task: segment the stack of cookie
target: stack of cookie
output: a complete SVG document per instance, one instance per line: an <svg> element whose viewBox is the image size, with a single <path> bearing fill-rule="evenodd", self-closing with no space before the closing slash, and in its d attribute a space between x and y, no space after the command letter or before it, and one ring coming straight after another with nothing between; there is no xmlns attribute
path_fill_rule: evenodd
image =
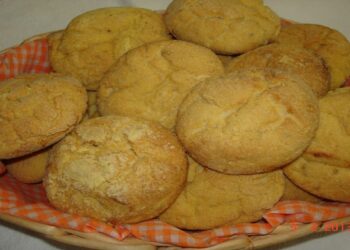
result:
<svg viewBox="0 0 350 250"><path fill-rule="evenodd" d="M279 17L260 0L174 0L163 15L150 10L135 8L107 8L90 11L73 19L65 30L51 34L49 40L51 65L57 73L45 75L25 75L3 82L0 86L0 159L7 159L7 170L21 181L29 183L41 180L45 170L44 184L50 204L62 210L114 223L134 223L158 217L163 221L181 228L193 230L208 229L229 224L256 221L279 200L296 199L318 202L322 198L350 203L350 88L339 88L350 74L350 43L339 32L324 26L308 24L292 24L282 28Z"/></svg>

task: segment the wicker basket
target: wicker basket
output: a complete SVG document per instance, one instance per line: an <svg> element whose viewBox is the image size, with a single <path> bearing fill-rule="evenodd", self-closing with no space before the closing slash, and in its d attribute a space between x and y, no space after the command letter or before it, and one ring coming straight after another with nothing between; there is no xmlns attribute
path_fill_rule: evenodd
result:
<svg viewBox="0 0 350 250"><path fill-rule="evenodd" d="M182 249L179 247L163 245L158 243L144 241L134 238L128 238L122 241L120 241L98 233L87 233L55 227L50 225L43 224L5 214L0 214L0 219L7 222L39 233L45 237L50 239L70 245L92 249L136 249L140 250L163 249L173 250L174 249ZM240 235L235 237L231 240L225 242L208 248L200 248L203 249L221 250L232 249L258 249L284 243L313 234L319 234L327 231L324 222L316 228L310 224L298 224L298 229L293 231L289 224L284 224L279 226L270 234L263 236L254 236ZM54 32L50 32L31 37L25 40L21 45L32 41L38 39L44 38ZM330 221L330 223L338 224L346 224L350 223L350 217L347 217L337 220ZM0 52L0 55L10 51L17 46L6 49ZM188 249L195 249L193 248L185 248Z"/></svg>

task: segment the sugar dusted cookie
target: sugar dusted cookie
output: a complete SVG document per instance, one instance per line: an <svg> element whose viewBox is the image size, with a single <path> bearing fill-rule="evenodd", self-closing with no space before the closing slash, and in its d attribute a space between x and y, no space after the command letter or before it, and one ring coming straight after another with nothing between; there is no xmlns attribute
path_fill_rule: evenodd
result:
<svg viewBox="0 0 350 250"><path fill-rule="evenodd" d="M325 26L313 24L292 24L284 27L276 40L277 42L285 44L290 44L294 46L300 46L309 49L319 55L325 62L330 72L331 78L331 90L340 87L350 75L350 44L346 37L339 32L335 30Z"/></svg>
<svg viewBox="0 0 350 250"><path fill-rule="evenodd" d="M222 75L224 71L223 65L215 54L207 48L183 41L177 41L173 40L147 44L139 47L125 54L110 70L101 81L98 93L98 111L103 115L117 114L124 115L135 116L158 122L162 125L170 129L174 129L178 108L184 98L196 84L208 77Z"/></svg>
<svg viewBox="0 0 350 250"><path fill-rule="evenodd" d="M273 71L257 70L245 70L226 75L221 77L211 78L197 85L184 100L180 107L176 127L177 135L190 155L201 164L217 171L230 174L253 174L267 172L277 169L297 158L309 145L316 132L319 116L317 99L309 87L298 78L294 78L293 75Z"/></svg>
<svg viewBox="0 0 350 250"><path fill-rule="evenodd" d="M280 18L260 0L174 0L168 7L165 16L165 21L172 34L178 39L193 42L203 46L207 47L220 54L237 54L249 51L259 46L266 44L278 35L280 28Z"/></svg>
<svg viewBox="0 0 350 250"><path fill-rule="evenodd" d="M134 223L153 218L157 216L167 208L177 197L181 191L186 180L187 172L187 159L183 149L176 137L172 133L156 123L146 121L141 119L118 116L107 116L90 119L82 123L68 136L53 148L50 158L47 177L43 181L49 201L52 205L61 210L94 218L107 222L118 223Z"/></svg>
<svg viewBox="0 0 350 250"><path fill-rule="evenodd" d="M197 163L190 159L189 172L185 188L177 199L160 217L161 220L177 227L190 230L209 229L224 225L251 222L261 219L263 214L275 204L279 200L283 193L284 187L284 177L282 171L278 170L270 173L253 175L228 175L219 173L203 167Z"/></svg>
<svg viewBox="0 0 350 250"><path fill-rule="evenodd" d="M233 59L227 64L226 69L227 72L233 72L238 70L255 68L262 69L268 68L288 72L288 74L293 74L298 76L308 85L309 85L314 92L318 97L323 96L329 91L330 85L330 76L327 68L322 59L312 52L306 49L295 46L289 46L281 44L270 44L272 45L263 46L237 57Z"/></svg>
<svg viewBox="0 0 350 250"><path fill-rule="evenodd" d="M0 159L8 159L26 155L47 147L60 140L76 126L81 120L85 112L87 105L87 95L85 90L81 83L74 78L57 74L29 74L27 75L21 75L9 80L1 81L0 87Z"/></svg>
<svg viewBox="0 0 350 250"><path fill-rule="evenodd" d="M61 38L54 38L60 40L59 45L53 41L55 46L51 46L50 61L52 66L55 71L72 75L81 80L86 88L90 90L96 90L98 87L98 83L102 76L119 57L129 50L145 43L170 39L167 29L163 21L162 15L150 10L138 8L126 8L112 7L89 11L73 19L63 33Z"/></svg>

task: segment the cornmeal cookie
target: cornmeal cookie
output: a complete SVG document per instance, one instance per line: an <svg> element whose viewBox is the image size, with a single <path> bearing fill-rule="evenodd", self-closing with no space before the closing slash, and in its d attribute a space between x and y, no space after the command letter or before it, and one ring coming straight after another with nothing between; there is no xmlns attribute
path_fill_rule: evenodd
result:
<svg viewBox="0 0 350 250"><path fill-rule="evenodd" d="M285 187L283 195L281 198L281 201L290 200L294 200L305 201L315 203L321 202L322 201L321 199L302 189L296 185L287 178L285 178Z"/></svg>
<svg viewBox="0 0 350 250"><path fill-rule="evenodd" d="M158 122L162 125L170 129L174 128L178 108L183 99L198 82L208 77L222 75L224 72L223 65L215 54L207 48L183 41L172 40L147 44L139 47L129 52L122 57L118 61L105 76L102 80L98 92L98 111L103 115L115 114L135 116Z"/></svg>
<svg viewBox="0 0 350 250"><path fill-rule="evenodd" d="M82 123L69 135L56 146L51 153L48 169L48 173L44 180L44 184L50 203L58 209L72 213L114 223L134 223L156 217L168 207L177 197L182 190L187 177L187 159L183 149L175 136L169 131L157 124L139 119L119 116L107 116L90 119Z"/></svg>
<svg viewBox="0 0 350 250"><path fill-rule="evenodd" d="M350 202L350 168L345 168L332 165L326 163L308 160L303 157L299 157L296 161L284 168L284 173L297 185L311 193L318 196L331 200L345 202Z"/></svg>
<svg viewBox="0 0 350 250"><path fill-rule="evenodd" d="M8 159L23 156L47 147L61 139L79 123L85 112L87 104L87 95L85 90L79 81L74 78L57 74L41 74L31 75L21 75L9 80L1 81L0 87L0 159Z"/></svg>
<svg viewBox="0 0 350 250"><path fill-rule="evenodd" d="M168 7L165 16L165 21L172 34L178 39L192 42L207 47L220 54L237 54L245 52L267 43L276 37L280 30L280 18L260 0L218 0L214 1L210 0L174 0Z"/></svg>
<svg viewBox="0 0 350 250"><path fill-rule="evenodd" d="M289 72L287 73L298 75L304 82L308 84L317 96L323 96L329 91L330 85L330 78L328 70L322 59L312 52L303 48L290 46L286 46L282 44L270 44L272 45L263 46L233 59L227 64L226 69L227 72L232 72L243 69L256 68L264 69L265 68L269 68Z"/></svg>
<svg viewBox="0 0 350 250"><path fill-rule="evenodd" d="M289 178L297 185L311 193L327 199L339 201L350 202L350 158L349 154L350 146L350 87L338 89L329 93L320 100L320 124L315 137L311 144L304 153L301 159L287 166L284 171Z"/></svg>
<svg viewBox="0 0 350 250"><path fill-rule="evenodd" d="M45 174L48 161L49 149L45 149L22 157L9 160L5 162L8 172L16 179L21 182L26 183L36 183L41 182Z"/></svg>
<svg viewBox="0 0 350 250"><path fill-rule="evenodd" d="M229 224L252 222L262 219L262 215L278 201L282 195L284 190L284 177L282 171L278 170L270 173L254 175L226 175L204 168L192 160L190 160L189 173L186 186L178 198L160 217L161 220L177 227L190 230L209 229Z"/></svg>
<svg viewBox="0 0 350 250"><path fill-rule="evenodd" d="M294 46L300 46L311 50L320 56L325 62L330 72L331 78L331 90L340 87L350 75L350 44L346 37L334 29L320 25L312 24L292 24L284 27L276 41L280 43L291 44Z"/></svg>
<svg viewBox="0 0 350 250"><path fill-rule="evenodd" d="M87 89L92 90L96 90L98 86L98 82L114 62L122 55L129 50L145 43L171 39L169 35L161 14L146 9L136 8L125 8L111 7L89 11L73 19L65 30L60 40L59 44L52 46L53 50L50 50L50 61L52 66L55 71L67 74L71 74L81 80ZM51 43L55 44L54 40Z"/></svg>
<svg viewBox="0 0 350 250"><path fill-rule="evenodd" d="M221 77L211 78L197 85L185 99L180 107L176 127L177 135L190 155L201 164L210 168L224 173L235 174L252 174L272 171L290 162L299 156L309 145L317 130L319 113L317 99L308 86L301 80L285 72L281 73L275 71L261 70L243 70Z"/></svg>

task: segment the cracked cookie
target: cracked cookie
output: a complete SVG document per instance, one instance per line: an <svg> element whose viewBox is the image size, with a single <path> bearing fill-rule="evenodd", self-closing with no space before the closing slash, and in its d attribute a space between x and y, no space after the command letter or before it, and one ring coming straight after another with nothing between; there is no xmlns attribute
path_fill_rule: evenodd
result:
<svg viewBox="0 0 350 250"><path fill-rule="evenodd" d="M242 70L221 77L211 78L197 85L185 98L179 109L176 127L178 137L191 156L202 165L221 172L231 174L253 174L267 172L277 169L297 158L309 145L316 132L319 117L318 102L316 97L311 90L301 79L289 74L268 70Z"/></svg>
<svg viewBox="0 0 350 250"><path fill-rule="evenodd" d="M155 123L136 118L117 116L105 116L88 120L82 123L70 134L52 149L47 174L44 180L44 184L49 201L52 205L61 210L114 223L134 223L153 218L157 216L167 208L177 197L185 184L187 173L187 159L183 149L177 138L170 131Z"/></svg>
<svg viewBox="0 0 350 250"><path fill-rule="evenodd" d="M90 11L78 16L71 21L61 36L58 34L51 38L49 54L50 62L54 70L58 72L72 75L81 80L86 88L90 90L96 90L99 82L103 75L119 57L129 50L149 42L172 39L163 21L162 15L150 10L138 8L125 8L111 7Z"/></svg>
<svg viewBox="0 0 350 250"><path fill-rule="evenodd" d="M296 46L303 47L312 51L321 57L324 61L330 72L331 80L331 90L340 87L350 75L350 44L346 37L339 32L335 30L325 26L313 24L291 24L291 25L284 26L276 40L278 43L289 44Z"/></svg>
<svg viewBox="0 0 350 250"><path fill-rule="evenodd" d="M330 76L327 68L322 59L312 52L306 49L300 47L284 45L285 44L270 44L272 45L263 46L244 54L231 60L226 67L226 72L233 72L239 70L256 68L260 69L269 68L286 72L297 75L308 85L309 85L314 92L319 97L324 96L329 91L330 85Z"/></svg>
<svg viewBox="0 0 350 250"><path fill-rule="evenodd" d="M311 193L324 198L337 201L350 202L350 106L350 87L345 88L340 88L330 92L320 100L320 124L315 137L310 145L303 154L301 158L284 168L284 173L297 185Z"/></svg>
<svg viewBox="0 0 350 250"><path fill-rule="evenodd" d="M192 230L201 230L210 229L225 225L230 225L240 223L254 222L262 218L262 215L276 203L278 202L283 193L285 183L283 173L279 170L269 173L253 175L227 175L202 167L189 157L189 172L186 185L183 191L173 204L160 216L160 220L180 228Z"/></svg>
<svg viewBox="0 0 350 250"><path fill-rule="evenodd" d="M209 48L217 53L230 55L243 53L262 45L266 44L278 35L280 28L280 18L260 0L174 0L168 7L165 14L165 21L171 33L178 39L196 43Z"/></svg>
<svg viewBox="0 0 350 250"><path fill-rule="evenodd" d="M183 41L177 41L173 40L147 44L139 47L125 54L109 71L102 80L98 92L98 112L103 115L117 114L122 115L135 116L158 122L167 128L173 129L175 124L178 108L184 98L199 81L212 76L216 76L224 74L224 69L222 64L216 55L207 48Z"/></svg>
<svg viewBox="0 0 350 250"><path fill-rule="evenodd" d="M21 75L9 80L2 81L0 85L0 159L8 159L23 156L45 148L60 140L76 126L81 120L86 110L87 102L87 97L86 90L78 80L74 78L58 74L29 74L27 75Z"/></svg>

